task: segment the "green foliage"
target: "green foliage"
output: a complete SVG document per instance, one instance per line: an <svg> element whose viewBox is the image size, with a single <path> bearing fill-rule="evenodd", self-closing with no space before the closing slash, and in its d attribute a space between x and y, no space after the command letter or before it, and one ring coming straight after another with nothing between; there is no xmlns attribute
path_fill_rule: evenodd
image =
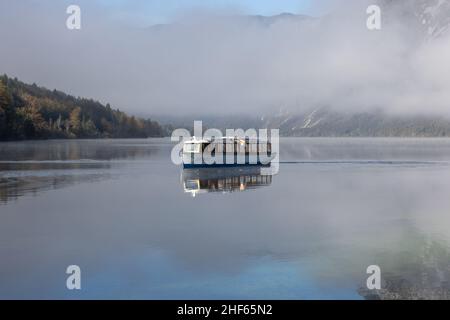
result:
<svg viewBox="0 0 450 320"><path fill-rule="evenodd" d="M134 138L159 137L167 135L169 128L163 127L158 123L149 119L142 119L129 116L119 110L113 110L109 104L105 106L99 102L91 99L77 98L56 90L51 91L37 86L35 84L29 85L15 79L11 79L5 75L0 77L0 140L36 139L59 138Z"/></svg>

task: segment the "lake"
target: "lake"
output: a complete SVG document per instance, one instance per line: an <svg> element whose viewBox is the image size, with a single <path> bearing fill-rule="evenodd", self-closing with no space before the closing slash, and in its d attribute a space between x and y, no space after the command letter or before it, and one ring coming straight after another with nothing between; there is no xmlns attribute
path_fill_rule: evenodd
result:
<svg viewBox="0 0 450 320"><path fill-rule="evenodd" d="M383 299L450 298L450 139L400 139L282 138L280 146L280 167L278 175L261 177L258 173L241 171L230 172L187 173L171 162L170 155L173 145L168 139L39 141L0 143L0 298L68 299ZM366 288L367 268L372 264L381 268L382 290L370 290ZM67 290L66 267L77 264L81 270L81 290Z"/></svg>

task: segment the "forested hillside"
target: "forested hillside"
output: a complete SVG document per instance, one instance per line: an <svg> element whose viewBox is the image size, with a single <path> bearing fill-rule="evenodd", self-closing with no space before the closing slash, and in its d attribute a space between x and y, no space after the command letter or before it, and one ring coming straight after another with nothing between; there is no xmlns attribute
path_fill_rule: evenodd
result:
<svg viewBox="0 0 450 320"><path fill-rule="evenodd" d="M35 84L30 85L3 75L0 79L0 140L44 139L53 138L130 138L159 137L167 135L169 130L158 123L149 119L143 119L130 116L119 110L112 109L109 104L104 105L97 101L72 96L56 90L51 91L45 88L39 87Z"/></svg>

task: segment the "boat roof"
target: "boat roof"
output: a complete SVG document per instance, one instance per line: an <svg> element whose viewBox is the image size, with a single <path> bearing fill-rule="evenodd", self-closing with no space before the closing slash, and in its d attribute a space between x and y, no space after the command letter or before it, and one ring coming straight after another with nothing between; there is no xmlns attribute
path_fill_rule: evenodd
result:
<svg viewBox="0 0 450 320"><path fill-rule="evenodd" d="M193 139L183 142L186 144L193 144L210 143L214 140L229 140L234 141L236 140L241 141L245 141L245 139L240 137L218 137L213 139L213 138L202 139L198 139L195 137L191 138ZM260 139L256 138L248 138L250 142L251 141L260 141ZM269 142L271 141L265 140L263 140Z"/></svg>
<svg viewBox="0 0 450 320"><path fill-rule="evenodd" d="M201 139L197 139L194 137L193 139L183 142L186 144L193 144L206 143L210 143L211 141L212 140Z"/></svg>

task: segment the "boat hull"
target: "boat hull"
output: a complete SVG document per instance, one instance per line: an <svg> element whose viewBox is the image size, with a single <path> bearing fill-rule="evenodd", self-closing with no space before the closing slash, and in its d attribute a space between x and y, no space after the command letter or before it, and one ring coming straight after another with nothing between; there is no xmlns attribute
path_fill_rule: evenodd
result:
<svg viewBox="0 0 450 320"><path fill-rule="evenodd" d="M268 164L263 164L259 162L258 163L252 164L249 163L245 164L235 164L237 163L229 164L205 164L207 163L193 164L183 163L183 168L189 169L194 168L224 168L231 167L229 168L246 167L270 167L270 163Z"/></svg>

